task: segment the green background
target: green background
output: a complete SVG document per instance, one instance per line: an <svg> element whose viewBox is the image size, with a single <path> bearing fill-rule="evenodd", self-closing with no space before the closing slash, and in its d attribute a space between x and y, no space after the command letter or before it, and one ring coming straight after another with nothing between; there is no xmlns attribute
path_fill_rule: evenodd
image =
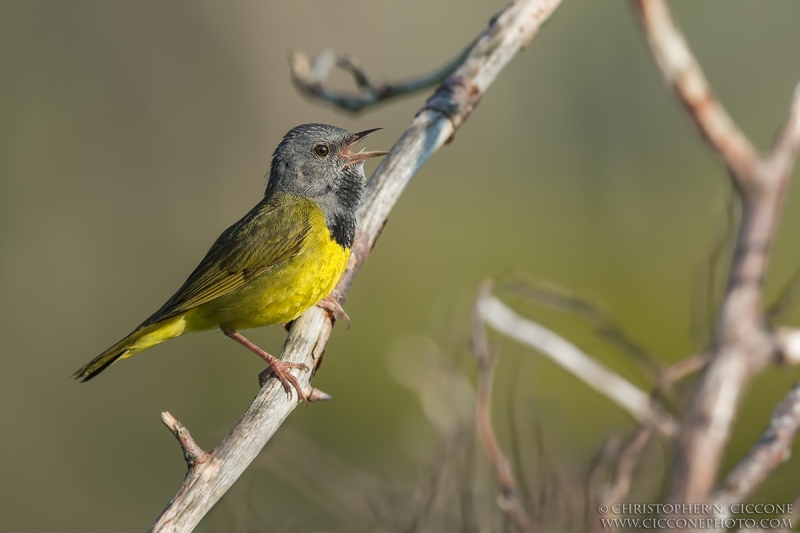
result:
<svg viewBox="0 0 800 533"><path fill-rule="evenodd" d="M422 94L383 106L355 118L299 96L291 84L285 55L292 49L354 53L376 80L398 79L433 69L459 52L503 5L503 1L307 1L28 2L7 0L0 2L0 530L6 531L144 531L180 485L185 469L178 446L159 420L160 411L170 410L207 450L217 444L256 394L259 359L216 332L187 336L128 359L85 386L69 380L70 373L125 335L173 293L220 232L248 210L262 196L271 153L286 131L303 122L327 122L355 131L384 126L365 146L388 150L426 99ZM267 449L202 525L200 531L370 530L371 518L357 484L385 487L370 496L402 517L420 482L457 425L469 427L470 388L475 378L466 344L470 303L479 280L518 273L555 282L604 305L636 340L665 361L675 361L701 348L690 331L704 291L698 275L725 228L729 188L724 173L670 93L663 88L628 2L566 0L532 43L503 71L457 136L420 170L397 205L373 254L359 275L345 305L354 326L337 326L315 385L333 396L334 402L297 409ZM794 86L800 78L800 3L794 1L684 0L671 4L715 90L736 120L760 147L768 146L786 113ZM627 414L533 352L505 341L496 380L499 432L505 445L517 440L523 456L546 455L566 487L580 479L605 434L633 427ZM748 394L725 465L729 468L762 431L769 413L799 374L793 370L768 370ZM529 306L520 307L643 387L647 384L634 367L575 319ZM766 291L772 299L799 264L800 196L791 188ZM773 503L791 502L800 484L793 461L757 497ZM492 516L496 497L481 457L474 457L479 498ZM648 502L658 497L659 465L640 479L630 500ZM252 332L252 339L276 353L286 333L278 327ZM510 436L507 411L512 411L527 436ZM352 86L346 75L337 72L332 80L341 87ZM533 484L542 481L535 468L522 468ZM657 446L649 463L664 463Z"/></svg>

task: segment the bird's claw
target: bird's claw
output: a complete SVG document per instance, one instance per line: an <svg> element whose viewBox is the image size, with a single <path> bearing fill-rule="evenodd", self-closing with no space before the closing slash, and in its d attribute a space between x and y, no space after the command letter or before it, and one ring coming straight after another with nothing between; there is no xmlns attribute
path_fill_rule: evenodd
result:
<svg viewBox="0 0 800 533"><path fill-rule="evenodd" d="M326 310L334 320L341 319L345 320L349 329L351 325L351 321L349 317L342 307L334 297L329 296L315 304L319 307Z"/></svg>
<svg viewBox="0 0 800 533"><path fill-rule="evenodd" d="M298 399L307 402L306 396L296 378L289 371L289 369L299 369L305 371L309 370L307 366L301 363L281 362L283 361L277 360L270 362L270 366L268 367L258 375L259 384L262 388L272 375L280 382L287 394L291 397L292 388L297 393Z"/></svg>

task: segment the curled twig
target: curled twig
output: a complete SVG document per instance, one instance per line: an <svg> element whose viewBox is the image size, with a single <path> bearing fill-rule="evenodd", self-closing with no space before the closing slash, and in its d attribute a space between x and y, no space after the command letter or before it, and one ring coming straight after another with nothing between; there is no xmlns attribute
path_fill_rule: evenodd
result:
<svg viewBox="0 0 800 533"><path fill-rule="evenodd" d="M326 49L312 60L303 52L293 52L288 56L292 80L299 91L308 96L331 104L343 110L355 113L400 96L416 93L440 83L453 73L465 61L476 41L473 41L458 55L434 71L405 80L395 82L375 83L370 77L355 57L348 55L341 56L337 58L332 50ZM359 90L357 93L333 89L327 85L330 73L334 65L350 74Z"/></svg>

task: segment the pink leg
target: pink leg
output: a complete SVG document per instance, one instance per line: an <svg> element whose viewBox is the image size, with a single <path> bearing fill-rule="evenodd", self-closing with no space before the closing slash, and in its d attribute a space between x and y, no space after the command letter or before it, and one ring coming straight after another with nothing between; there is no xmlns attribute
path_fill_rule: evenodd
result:
<svg viewBox="0 0 800 533"><path fill-rule="evenodd" d="M222 331L225 335L239 343L258 355L269 364L269 368L259 374L259 383L263 386L270 373L276 377L281 383L285 391L290 395L293 387L300 399L306 402L306 398L297 380L292 374L288 372L288 369L294 369L309 370L306 366L300 363L285 363L265 351L250 341L238 332L233 330L229 331Z"/></svg>

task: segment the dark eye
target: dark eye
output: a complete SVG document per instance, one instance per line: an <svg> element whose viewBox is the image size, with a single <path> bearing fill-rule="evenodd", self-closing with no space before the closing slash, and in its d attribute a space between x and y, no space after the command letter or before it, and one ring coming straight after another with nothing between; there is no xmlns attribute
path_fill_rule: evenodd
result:
<svg viewBox="0 0 800 533"><path fill-rule="evenodd" d="M329 148L327 145L323 144L318 144L313 149L315 154L320 157L326 157L329 153Z"/></svg>

